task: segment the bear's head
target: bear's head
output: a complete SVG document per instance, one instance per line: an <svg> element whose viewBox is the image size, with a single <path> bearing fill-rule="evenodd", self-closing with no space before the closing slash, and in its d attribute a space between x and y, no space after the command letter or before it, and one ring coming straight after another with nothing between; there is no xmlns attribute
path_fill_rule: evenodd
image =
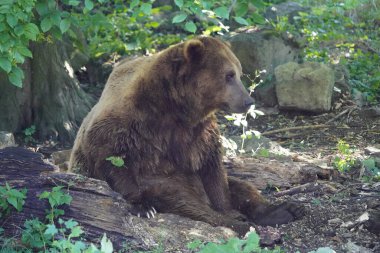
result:
<svg viewBox="0 0 380 253"><path fill-rule="evenodd" d="M209 113L218 110L223 110L227 112L238 113L246 112L253 103L253 100L242 83L240 78L242 74L242 68L240 63L227 44L217 39L209 37L199 37L199 38L188 40L182 46L184 62L180 71L182 79L181 83L184 87L186 91L186 97L189 97L189 93L194 94L191 96L194 100L195 110Z"/></svg>

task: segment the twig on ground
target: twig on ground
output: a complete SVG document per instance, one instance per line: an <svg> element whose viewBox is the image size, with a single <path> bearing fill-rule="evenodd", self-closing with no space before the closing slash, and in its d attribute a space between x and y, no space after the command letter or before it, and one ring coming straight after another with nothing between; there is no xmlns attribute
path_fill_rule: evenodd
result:
<svg viewBox="0 0 380 253"><path fill-rule="evenodd" d="M319 124L321 125L310 125L302 126L290 127L274 130L263 132L262 135L269 135L273 134L278 133L289 131L299 130L310 129L323 128L327 128L331 127L331 126L323 124Z"/></svg>
<svg viewBox="0 0 380 253"><path fill-rule="evenodd" d="M286 195L292 195L300 193L311 192L318 190L324 187L323 186L323 185L313 182L312 183L308 183L298 186L294 187L290 189L279 192L274 193L274 196L278 197Z"/></svg>
<svg viewBox="0 0 380 253"><path fill-rule="evenodd" d="M347 109L343 111L337 115L326 122L328 124L336 120L342 116L350 111L350 107L349 109Z"/></svg>

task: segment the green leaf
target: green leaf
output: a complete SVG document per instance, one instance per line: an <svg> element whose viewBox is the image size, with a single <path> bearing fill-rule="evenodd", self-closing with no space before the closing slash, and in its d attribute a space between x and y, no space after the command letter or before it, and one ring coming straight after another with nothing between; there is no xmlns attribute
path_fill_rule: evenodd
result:
<svg viewBox="0 0 380 253"><path fill-rule="evenodd" d="M12 5L14 2L14 0L3 0L0 2L0 6L5 5Z"/></svg>
<svg viewBox="0 0 380 253"><path fill-rule="evenodd" d="M132 9L139 5L139 2L141 1L137 0L133 0L130 5L130 9Z"/></svg>
<svg viewBox="0 0 380 253"><path fill-rule="evenodd" d="M67 229L71 229L77 226L78 226L78 222L72 219L68 219L70 220L64 222L65 226Z"/></svg>
<svg viewBox="0 0 380 253"><path fill-rule="evenodd" d="M111 161L112 165L116 166L117 167L122 167L124 165L124 161L122 157L115 156L111 156L105 159L108 161Z"/></svg>
<svg viewBox="0 0 380 253"><path fill-rule="evenodd" d="M25 59L25 57L21 55L19 51L15 51L13 57L14 55L14 59L15 63L19 64L20 62L21 64L24 63Z"/></svg>
<svg viewBox="0 0 380 253"><path fill-rule="evenodd" d="M6 58L0 58L0 66L5 72L9 73L11 71L12 67L11 62Z"/></svg>
<svg viewBox="0 0 380 253"><path fill-rule="evenodd" d="M17 49L20 54L24 56L32 58L32 53L28 48L24 47L18 47Z"/></svg>
<svg viewBox="0 0 380 253"><path fill-rule="evenodd" d="M181 9L184 3L183 0L175 0L175 4Z"/></svg>
<svg viewBox="0 0 380 253"><path fill-rule="evenodd" d="M113 247L112 243L106 236L106 234L104 234L101 241L101 252L104 253L112 253L113 251Z"/></svg>
<svg viewBox="0 0 380 253"><path fill-rule="evenodd" d="M245 19L241 17L236 17L234 18L237 23L244 25L249 25L248 21Z"/></svg>
<svg viewBox="0 0 380 253"><path fill-rule="evenodd" d="M59 26L62 33L64 33L70 28L71 22L69 19L63 19L62 21L61 19L60 25L61 26Z"/></svg>
<svg viewBox="0 0 380 253"><path fill-rule="evenodd" d="M17 26L13 28L13 30L16 36L19 37L24 34L25 30L24 32L24 26L22 25L15 25Z"/></svg>
<svg viewBox="0 0 380 253"><path fill-rule="evenodd" d="M69 205L70 204L72 200L72 196L69 195L69 194L65 194L61 197L60 202L59 204L61 205L65 204Z"/></svg>
<svg viewBox="0 0 380 253"><path fill-rule="evenodd" d="M87 11L91 11L93 9L94 5L92 1L90 0L85 0L85 8Z"/></svg>
<svg viewBox="0 0 380 253"><path fill-rule="evenodd" d="M16 197L8 196L7 201L7 202L13 206L14 208L19 209L17 208L18 206L17 199Z"/></svg>
<svg viewBox="0 0 380 253"><path fill-rule="evenodd" d="M36 8L37 12L41 17L46 15L49 11L48 6L45 2L41 1L38 1L36 5Z"/></svg>
<svg viewBox="0 0 380 253"><path fill-rule="evenodd" d="M4 23L0 23L0 32L4 31L6 28L6 27Z"/></svg>
<svg viewBox="0 0 380 253"><path fill-rule="evenodd" d="M265 24L266 22L265 18L263 16L256 13L253 13L251 16L252 21L257 24Z"/></svg>
<svg viewBox="0 0 380 253"><path fill-rule="evenodd" d="M82 234L84 233L80 226L77 226L71 229L70 238L73 238L78 237Z"/></svg>
<svg viewBox="0 0 380 253"><path fill-rule="evenodd" d="M245 16L248 11L248 3L243 3L244 2L240 3L237 3L236 7L234 9L235 15L238 16Z"/></svg>
<svg viewBox="0 0 380 253"><path fill-rule="evenodd" d="M80 3L80 1L74 0L70 0L68 4L72 6L78 6Z"/></svg>
<svg viewBox="0 0 380 253"><path fill-rule="evenodd" d="M201 246L202 245L202 241L198 239L196 240L195 240L187 244L187 248L194 251L195 250Z"/></svg>
<svg viewBox="0 0 380 253"><path fill-rule="evenodd" d="M9 81L14 85L20 88L21 88L23 84L22 85L22 80L24 76L23 71L18 67L14 67L10 73L9 76Z"/></svg>
<svg viewBox="0 0 380 253"><path fill-rule="evenodd" d="M44 233L46 235L51 235L53 236L58 233L58 231L55 225L53 224L49 224L48 223L47 228Z"/></svg>
<svg viewBox="0 0 380 253"><path fill-rule="evenodd" d="M143 3L140 8L140 9L144 14L149 15L151 14L152 9L152 5L149 3Z"/></svg>
<svg viewBox="0 0 380 253"><path fill-rule="evenodd" d="M266 8L266 5L264 1L260 0L251 0L251 3L256 7L260 9Z"/></svg>
<svg viewBox="0 0 380 253"><path fill-rule="evenodd" d="M181 13L173 17L172 22L173 23L179 23L183 22L187 17L187 14L183 13Z"/></svg>
<svg viewBox="0 0 380 253"><path fill-rule="evenodd" d="M61 13L58 11L53 11L50 16L50 18L52 22L53 25L59 26L61 21Z"/></svg>
<svg viewBox="0 0 380 253"><path fill-rule="evenodd" d="M227 7L223 6L216 8L214 11L216 15L222 18L227 19L229 18L229 12Z"/></svg>
<svg viewBox="0 0 380 253"><path fill-rule="evenodd" d="M188 32L195 33L197 29L197 28L193 21L190 21L186 22L185 26L185 30L190 31Z"/></svg>
<svg viewBox="0 0 380 253"><path fill-rule="evenodd" d="M362 161L363 166L366 168L370 170L376 168L376 164L375 159L371 158L370 159L366 159Z"/></svg>
<svg viewBox="0 0 380 253"><path fill-rule="evenodd" d="M50 196L50 192L46 191L42 192L39 196L38 195L39 199L45 199L49 197Z"/></svg>
<svg viewBox="0 0 380 253"><path fill-rule="evenodd" d="M24 34L28 40L29 39L35 41L37 38L37 36L39 33L40 32L38 26L33 23L29 23L24 26Z"/></svg>
<svg viewBox="0 0 380 253"><path fill-rule="evenodd" d="M260 250L260 246L259 244L260 238L257 233L253 232L250 232L247 239L246 245L244 248L243 253L258 252L262 250Z"/></svg>
<svg viewBox="0 0 380 253"><path fill-rule="evenodd" d="M40 26L42 31L45 32L49 31L50 30L52 26L52 22L50 18L51 17L45 17L41 22Z"/></svg>
<svg viewBox="0 0 380 253"><path fill-rule="evenodd" d="M14 27L17 25L18 21L18 20L15 16L11 14L7 14L6 16L6 20L9 26L13 28Z"/></svg>

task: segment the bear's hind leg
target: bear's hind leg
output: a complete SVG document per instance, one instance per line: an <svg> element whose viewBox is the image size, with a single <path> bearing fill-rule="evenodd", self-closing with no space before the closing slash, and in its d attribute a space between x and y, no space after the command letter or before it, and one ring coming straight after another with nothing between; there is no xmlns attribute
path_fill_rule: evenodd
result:
<svg viewBox="0 0 380 253"><path fill-rule="evenodd" d="M248 219L258 225L263 225L274 226L291 222L303 216L304 212L303 206L290 202L286 202L279 205L273 205L269 204L259 192L249 183L232 177L228 177L228 181L232 202L233 208L235 208L248 217Z"/></svg>
<svg viewBox="0 0 380 253"><path fill-rule="evenodd" d="M197 175L192 176L190 175L179 175L167 178L155 178L148 180L144 180L143 200L142 201L156 208L158 212L172 213L187 217L192 219L206 222L214 226L224 226L229 227L242 235L249 231L250 225L248 222L239 221L225 214L217 212L212 208L200 179Z"/></svg>

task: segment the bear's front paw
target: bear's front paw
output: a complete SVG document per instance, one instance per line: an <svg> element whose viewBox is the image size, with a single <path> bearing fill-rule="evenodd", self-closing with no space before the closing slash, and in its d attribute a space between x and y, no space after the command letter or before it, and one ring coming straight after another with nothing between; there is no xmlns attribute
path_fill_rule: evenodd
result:
<svg viewBox="0 0 380 253"><path fill-rule="evenodd" d="M279 205L271 205L262 210L261 214L257 215L254 222L258 225L267 226L274 226L284 224L291 222L300 218L304 215L305 211L304 206L294 202L285 202Z"/></svg>
<svg viewBox="0 0 380 253"><path fill-rule="evenodd" d="M155 218L155 216L157 213L156 209L152 206L151 207L147 207L142 205L134 205L132 209L129 211L134 215L135 215L139 217L148 218Z"/></svg>

